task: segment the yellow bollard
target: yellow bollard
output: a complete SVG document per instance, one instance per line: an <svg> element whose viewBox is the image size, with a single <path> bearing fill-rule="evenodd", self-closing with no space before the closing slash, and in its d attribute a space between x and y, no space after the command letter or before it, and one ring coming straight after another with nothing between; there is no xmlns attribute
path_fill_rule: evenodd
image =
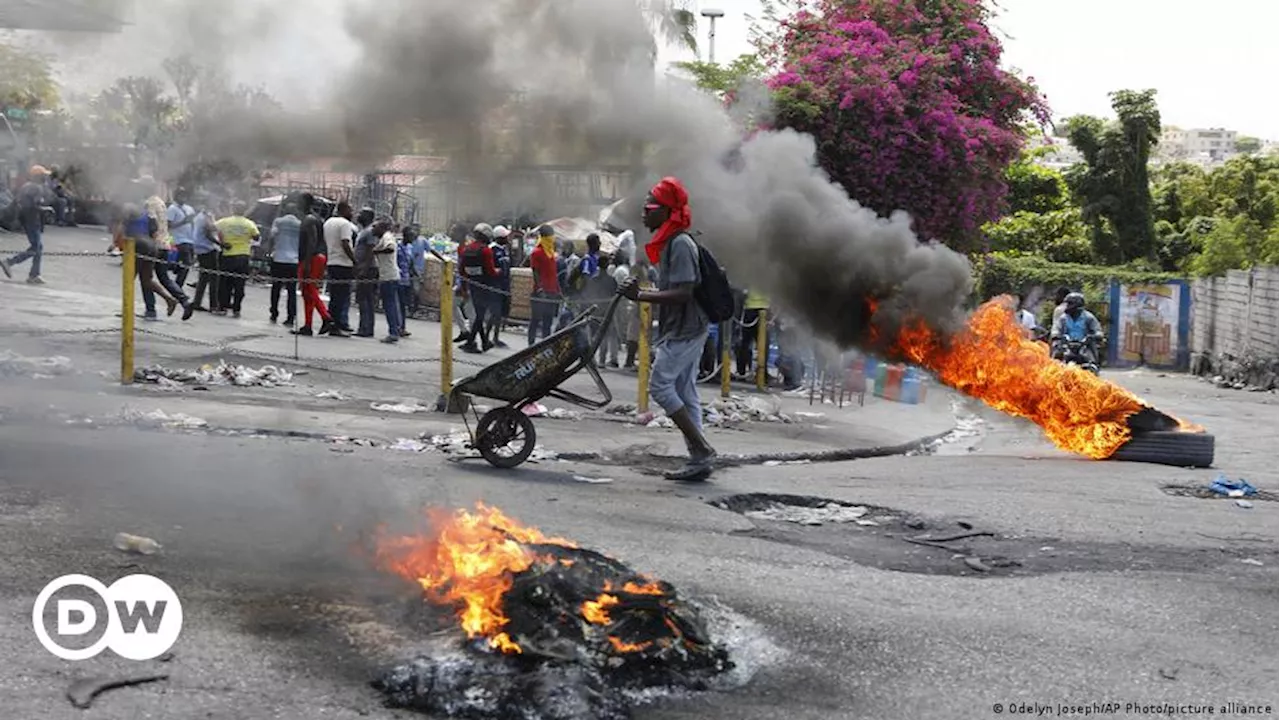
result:
<svg viewBox="0 0 1280 720"><path fill-rule="evenodd" d="M448 412L449 398L453 388L453 348L454 276L455 270L453 261L445 261L442 265L440 293L441 363L441 391L444 410Z"/></svg>
<svg viewBox="0 0 1280 720"><path fill-rule="evenodd" d="M720 323L719 336L721 347L721 393L723 399L729 399L731 394L731 358L730 343L732 336L732 321Z"/></svg>
<svg viewBox="0 0 1280 720"><path fill-rule="evenodd" d="M638 392L637 407L639 413L649 412L649 386L651 367L651 349L650 342L652 330L652 306L648 303L639 303L638 361Z"/></svg>
<svg viewBox="0 0 1280 720"><path fill-rule="evenodd" d="M134 239L128 238L124 241L122 271L121 356L121 385L131 385L134 381L134 335L136 314L135 301L136 248Z"/></svg>
<svg viewBox="0 0 1280 720"><path fill-rule="evenodd" d="M758 312L757 329L757 355L756 386L758 390L762 391L766 390L767 378L768 346L768 334L767 330L768 320L768 310L763 309Z"/></svg>

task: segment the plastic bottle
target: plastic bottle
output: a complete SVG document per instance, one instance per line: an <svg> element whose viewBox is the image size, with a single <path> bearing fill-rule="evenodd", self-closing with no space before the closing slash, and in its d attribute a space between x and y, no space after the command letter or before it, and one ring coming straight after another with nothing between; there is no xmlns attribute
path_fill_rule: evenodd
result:
<svg viewBox="0 0 1280 720"><path fill-rule="evenodd" d="M122 532L116 535L113 542L115 548L121 551L144 555L153 555L160 551L163 547L153 539Z"/></svg>

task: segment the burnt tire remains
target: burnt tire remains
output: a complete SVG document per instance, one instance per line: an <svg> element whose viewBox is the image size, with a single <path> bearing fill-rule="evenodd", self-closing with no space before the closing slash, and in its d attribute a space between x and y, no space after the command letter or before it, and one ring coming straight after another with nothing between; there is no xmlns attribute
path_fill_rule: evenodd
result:
<svg viewBox="0 0 1280 720"><path fill-rule="evenodd" d="M1209 468L1213 465L1215 450L1215 438L1212 434L1157 430L1137 433L1108 459L1125 462L1137 462L1158 464L1182 467Z"/></svg>

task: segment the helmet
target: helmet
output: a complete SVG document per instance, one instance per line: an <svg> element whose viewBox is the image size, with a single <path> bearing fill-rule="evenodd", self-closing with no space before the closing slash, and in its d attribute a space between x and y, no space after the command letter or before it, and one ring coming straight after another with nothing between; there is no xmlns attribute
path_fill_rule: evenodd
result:
<svg viewBox="0 0 1280 720"><path fill-rule="evenodd" d="M486 241L491 240L494 232L492 226L486 223L478 223L472 230L472 236L479 240Z"/></svg>
<svg viewBox="0 0 1280 720"><path fill-rule="evenodd" d="M1067 309L1082 309L1085 304L1085 299L1082 293L1077 292L1073 292L1068 294L1065 300Z"/></svg>
<svg viewBox="0 0 1280 720"><path fill-rule="evenodd" d="M499 225L493 229L493 236L499 239L508 237L511 234L509 229L503 225Z"/></svg>

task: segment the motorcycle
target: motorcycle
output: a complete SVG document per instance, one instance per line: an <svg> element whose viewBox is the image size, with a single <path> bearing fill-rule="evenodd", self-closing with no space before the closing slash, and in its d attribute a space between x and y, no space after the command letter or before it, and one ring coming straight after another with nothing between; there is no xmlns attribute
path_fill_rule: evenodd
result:
<svg viewBox="0 0 1280 720"><path fill-rule="evenodd" d="M1088 340L1060 340L1057 349L1054 354L1054 358L1067 365L1075 365L1095 375L1100 375L1100 369L1096 359L1097 355L1092 342Z"/></svg>

